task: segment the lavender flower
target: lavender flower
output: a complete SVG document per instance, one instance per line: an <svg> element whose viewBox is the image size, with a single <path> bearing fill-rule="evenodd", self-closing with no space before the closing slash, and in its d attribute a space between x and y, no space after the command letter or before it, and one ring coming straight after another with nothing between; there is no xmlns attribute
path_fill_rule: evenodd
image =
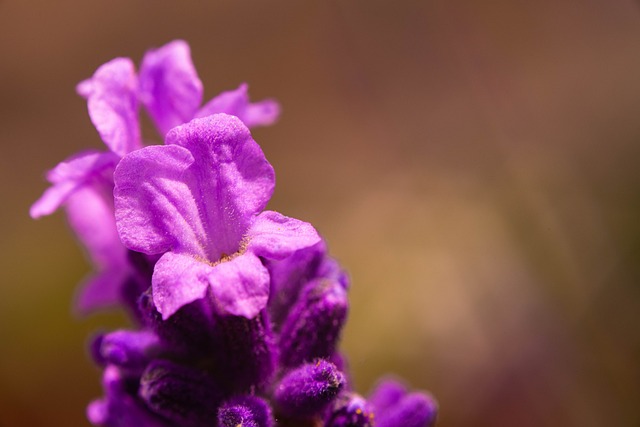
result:
<svg viewBox="0 0 640 427"><path fill-rule="evenodd" d="M48 174L47 178L52 185L32 207L30 213L33 218L49 215L64 204L72 228L87 251L97 273L83 284L77 305L81 312L89 312L99 308L124 303L135 312L137 296L148 287L147 271L156 261L155 257L137 257L137 262L131 262L131 253L122 246L115 226L113 200L113 173L119 160L127 154L142 147L138 110L140 102L145 106L163 137L170 128L187 122L195 117L202 117L215 113L235 114L249 126L270 125L276 120L279 114L279 106L273 99L250 104L246 83L233 91L224 92L207 103L202 109L197 109L202 100L202 84L191 61L189 46L183 41L179 40L148 52L144 57L139 75L136 75L134 63L129 58L117 58L99 67L93 77L78 84L77 92L87 100L89 115L109 152L87 151L77 154L62 162Z"/></svg>
<svg viewBox="0 0 640 427"><path fill-rule="evenodd" d="M53 185L32 207L32 217L45 216L64 204L72 226L96 265L97 275L85 287L79 303L83 311L116 303L132 308L137 327L98 335L91 344L92 357L103 369L104 396L90 404L86 414L92 425L114 427L306 427L426 427L434 424L438 405L427 393L412 392L395 380L383 380L367 400L352 390L345 359L338 351L338 342L348 314L348 278L311 224L264 209L274 190L274 171L246 126L272 124L279 112L274 100L249 104L246 85L222 94L201 107L202 89L185 42L177 41L147 53L137 76L132 61L120 57L100 67L93 77L77 86L80 94L87 98L90 116L109 152L84 152L58 165L47 177ZM165 145L142 147L137 104L144 105L165 141Z"/></svg>

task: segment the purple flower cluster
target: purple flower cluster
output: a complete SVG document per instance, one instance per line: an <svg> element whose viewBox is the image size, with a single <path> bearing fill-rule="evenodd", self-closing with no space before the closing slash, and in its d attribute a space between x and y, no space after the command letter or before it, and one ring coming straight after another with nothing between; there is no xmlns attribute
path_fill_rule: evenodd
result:
<svg viewBox="0 0 640 427"><path fill-rule="evenodd" d="M275 186L274 171L247 127L272 124L280 112L276 101L249 102L246 85L221 94L202 106L202 85L192 64L188 44L178 40L146 54L138 72L130 59L117 58L101 66L92 77L78 85L78 92L87 99L89 114L108 151L85 151L59 164L47 176L52 185L30 209L34 219L64 206L71 226L87 250L97 272L83 284L77 305L81 313L117 305L128 308L137 327L98 335L91 344L93 358L103 369L104 397L89 404L88 419L96 426L183 427L363 426L394 427L422 427L434 424L437 404L428 394L408 391L398 380L383 380L366 400L352 390L344 357L336 349L348 311L348 277L328 252L324 243L312 225L265 209ZM143 146L138 113L142 105L164 138L165 144Z"/></svg>

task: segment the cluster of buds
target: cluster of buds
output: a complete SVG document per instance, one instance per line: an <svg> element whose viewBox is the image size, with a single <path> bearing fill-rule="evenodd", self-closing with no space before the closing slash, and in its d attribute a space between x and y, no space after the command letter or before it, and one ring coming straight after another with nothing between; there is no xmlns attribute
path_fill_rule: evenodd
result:
<svg viewBox="0 0 640 427"><path fill-rule="evenodd" d="M109 306L127 307L136 327L97 335L91 343L91 355L103 369L104 396L88 405L87 416L93 425L113 427L322 427L430 427L435 421L437 404L426 392L411 392L398 380L382 380L366 399L353 390L345 359L337 347L348 312L348 277L335 260L329 256L325 243L310 224L264 209L274 189L274 172L247 127L273 123L280 112L275 101L249 102L246 85L220 95L201 107L202 85L195 72L186 43L178 41L147 53L137 74L131 61L120 57L100 67L92 78L80 84L77 91L88 100L89 115L109 150L105 152L83 152L61 163L48 176L53 186L33 205L31 215L38 218L64 206L71 224L95 264L96 273L83 285L77 305L82 313ZM166 144L142 147L138 114L139 103L145 107Z"/></svg>

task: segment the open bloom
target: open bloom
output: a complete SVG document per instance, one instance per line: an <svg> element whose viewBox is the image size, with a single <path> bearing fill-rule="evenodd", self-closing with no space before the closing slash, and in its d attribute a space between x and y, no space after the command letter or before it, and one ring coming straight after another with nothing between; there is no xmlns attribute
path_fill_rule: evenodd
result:
<svg viewBox="0 0 640 427"><path fill-rule="evenodd" d="M99 67L92 77L80 83L77 88L78 93L86 99L89 115L108 151L91 150L76 154L56 166L46 177L52 186L31 206L30 214L34 218L45 217L64 205L71 226L88 253L96 271L82 286L77 305L81 312L88 312L101 307L124 303L135 310L137 295L148 287L146 277L155 260L134 255L121 244L116 229L113 207L113 173L120 158L143 147L139 119L139 104L144 106L163 137L169 129L192 119L218 113L234 114L248 126L270 125L278 118L279 109L278 103L270 99L251 104L248 94L248 86L242 83L237 89L221 93L199 109L203 96L203 87L193 65L188 44L180 39L145 54L138 74L130 58L116 58Z"/></svg>
<svg viewBox="0 0 640 427"><path fill-rule="evenodd" d="M152 280L154 302L165 319L186 304L206 296L209 290L220 312L252 318L266 305L269 293L269 273L259 258L282 259L295 251L318 243L320 239L312 225L269 211L262 212L273 193L275 181L273 169L245 126L234 116L219 114L189 122L170 131L163 146L152 146L130 153L121 160L114 175L116 220L121 239L127 248L147 254L163 254L156 264Z"/></svg>

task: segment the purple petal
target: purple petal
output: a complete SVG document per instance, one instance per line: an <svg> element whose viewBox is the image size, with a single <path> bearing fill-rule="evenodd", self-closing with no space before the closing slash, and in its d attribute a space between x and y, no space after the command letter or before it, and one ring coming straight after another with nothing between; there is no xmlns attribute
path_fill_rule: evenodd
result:
<svg viewBox="0 0 640 427"><path fill-rule="evenodd" d="M280 105L274 100L269 99L254 103L250 103L248 92L248 85L243 82L237 89L229 91L223 92L211 100L198 111L195 117L205 117L213 114L224 113L236 116L248 127L272 125L278 119L280 112Z"/></svg>
<svg viewBox="0 0 640 427"><path fill-rule="evenodd" d="M121 156L140 147L141 145L138 115L137 93L138 85L134 64L127 58L116 58L99 67L91 79L85 80L78 85L77 90L88 102L88 108L90 117L105 144L109 147L111 151Z"/></svg>
<svg viewBox="0 0 640 427"><path fill-rule="evenodd" d="M158 310L166 320L181 307L191 302L204 297L209 287L217 309L221 313L236 315L250 318L255 317L266 304L269 291L269 278L267 270L256 256L248 252L214 265L199 261L190 256L170 252L162 256L156 265L153 277L153 292L154 302Z"/></svg>
<svg viewBox="0 0 640 427"><path fill-rule="evenodd" d="M108 152L86 151L75 155L58 164L55 168L48 172L47 179L52 185L32 206L30 210L31 217L35 219L52 213L56 210L79 188L85 185L94 184L95 182L110 183L113 170L118 161L118 156Z"/></svg>
<svg viewBox="0 0 640 427"><path fill-rule="evenodd" d="M154 303L164 320L168 318L184 305L202 298L206 295L209 284L208 277L211 272L212 267L189 256L168 252L156 263L152 280L153 288L153 297Z"/></svg>
<svg viewBox="0 0 640 427"><path fill-rule="evenodd" d="M204 232L195 200L188 182L183 178L190 177L187 170L195 160L188 150L177 146L150 146L127 155L119 164L114 175L115 186L114 195L116 211L116 221L123 244L130 249L148 254L161 253L173 248L178 248L204 258L206 254L199 239L204 237Z"/></svg>
<svg viewBox="0 0 640 427"><path fill-rule="evenodd" d="M187 253L213 263L240 250L242 241L255 214L263 209L271 196L274 185L274 171L245 127L235 116L215 115L202 119L196 119L188 124L174 128L167 136L167 145L148 147L129 154L120 163L114 174L116 214L120 235L124 244L131 249L150 254L173 250L180 253Z"/></svg>
<svg viewBox="0 0 640 427"><path fill-rule="evenodd" d="M127 251L122 245L118 236L110 193L111 185L101 185L97 184L92 186L84 186L76 190L68 199L65 206L70 226L74 231L78 238L87 249L89 256L98 270L111 269L123 269L127 264Z"/></svg>
<svg viewBox="0 0 640 427"><path fill-rule="evenodd" d="M80 286L80 290L74 305L78 310L80 315L85 315L89 313L102 308L113 307L121 302L121 291L122 285L127 279L129 271L117 268L102 271L90 277Z"/></svg>
<svg viewBox="0 0 640 427"><path fill-rule="evenodd" d="M255 317L266 305L269 293L269 278L268 271L254 254L247 252L230 260L216 265L209 276L209 280L211 284L212 294L215 299L218 311L223 314L228 314L250 318Z"/></svg>
<svg viewBox="0 0 640 427"><path fill-rule="evenodd" d="M248 232L249 240L248 249L260 256L272 259L283 259L297 250L312 246L319 242L321 238L311 224L295 219L284 216L276 212L270 211L265 211L260 214L253 223Z"/></svg>
<svg viewBox="0 0 640 427"><path fill-rule="evenodd" d="M143 58L139 74L140 88L139 96L162 135L164 135L172 128L187 122L193 118L202 101L203 88L191 59L190 49L187 43L181 40L176 40L160 48L148 51Z"/></svg>

